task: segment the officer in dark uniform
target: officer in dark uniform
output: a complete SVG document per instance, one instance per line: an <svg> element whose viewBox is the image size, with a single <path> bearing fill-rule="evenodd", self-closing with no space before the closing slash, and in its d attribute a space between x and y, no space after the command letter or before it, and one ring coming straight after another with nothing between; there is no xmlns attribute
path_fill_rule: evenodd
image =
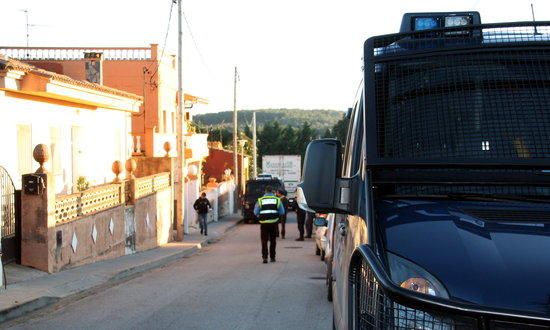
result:
<svg viewBox="0 0 550 330"><path fill-rule="evenodd" d="M260 224L261 234L262 255L263 263L267 263L268 251L268 241L270 242L269 251L269 255L272 263L276 261L276 237L278 229L278 224L280 216L284 215L285 211L283 205L278 197L274 193L273 189L270 185L265 188L265 194L257 200L254 209L254 213L258 219Z"/></svg>
<svg viewBox="0 0 550 330"><path fill-rule="evenodd" d="M297 224L299 232L299 237L295 239L297 240L295 241L304 241L304 228L306 215L306 211L305 211L299 207L298 206L296 210L297 220Z"/></svg>
<svg viewBox="0 0 550 330"><path fill-rule="evenodd" d="M284 211L285 209L285 214L280 217L281 230L277 232L277 237L279 237L279 232L283 240L284 239L286 231L285 228L287 218L287 214L286 213L289 207L289 201L287 197L286 196L286 191L280 189L276 191L277 198L278 196L280 200L283 205Z"/></svg>

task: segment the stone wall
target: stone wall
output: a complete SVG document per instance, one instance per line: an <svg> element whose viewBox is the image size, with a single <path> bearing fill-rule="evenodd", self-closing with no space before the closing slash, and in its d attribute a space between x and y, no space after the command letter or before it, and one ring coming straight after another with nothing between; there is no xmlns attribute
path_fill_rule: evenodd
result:
<svg viewBox="0 0 550 330"><path fill-rule="evenodd" d="M232 181L224 181L218 184L209 184L205 190L201 191L201 193L204 192L212 207L212 211L208 213L207 222L217 221L221 218L234 213L236 210L234 203L234 199L235 185Z"/></svg>
<svg viewBox="0 0 550 330"><path fill-rule="evenodd" d="M36 195L22 193L22 234L22 264L52 273L68 268L150 249L171 241L172 210L173 198L170 173L161 173L152 176L96 187L78 194L59 196L55 195L54 182L50 174L41 174L46 188L42 194Z"/></svg>
<svg viewBox="0 0 550 330"><path fill-rule="evenodd" d="M49 256L53 255L53 263L51 272L56 272L68 267L72 267L102 260L115 258L125 254L126 233L125 232L125 205L121 205L82 218L55 226L55 240L51 240L49 246ZM61 241L57 240L60 236Z"/></svg>

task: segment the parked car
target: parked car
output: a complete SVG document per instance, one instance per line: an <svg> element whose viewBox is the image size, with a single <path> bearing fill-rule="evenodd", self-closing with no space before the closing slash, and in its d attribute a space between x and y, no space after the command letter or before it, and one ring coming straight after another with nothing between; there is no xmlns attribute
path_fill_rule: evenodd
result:
<svg viewBox="0 0 550 330"><path fill-rule="evenodd" d="M550 132L550 22L482 24L478 12L454 13L417 13L404 15L400 33L370 38L364 43L364 78L353 106L348 112L349 128L344 148L339 140L324 139L311 142L306 151L302 182L299 186L299 205L323 213L336 213L332 248L333 304L333 324L335 329L550 329L550 148L548 142Z"/></svg>
<svg viewBox="0 0 550 330"><path fill-rule="evenodd" d="M275 190L282 189L284 186L282 181L278 179L270 179L264 178L262 179L256 179L248 180L246 184L245 192L241 199L242 211L242 215L245 222L257 222L256 218L253 212L256 201L265 193L265 187L270 186Z"/></svg>
<svg viewBox="0 0 550 330"><path fill-rule="evenodd" d="M315 239L316 244L315 249L315 254L321 257L321 261L325 261L325 257L326 239L327 241L326 234L328 225L327 214L322 214L316 213L313 223L314 227Z"/></svg>
<svg viewBox="0 0 550 330"><path fill-rule="evenodd" d="M333 300L333 286L332 265L333 259L332 246L334 238L334 217L335 215L331 213L324 218L317 218L313 221L316 228L316 241L318 250L321 256L321 260L324 260L326 267L326 278L327 298L328 302ZM323 238L318 239L319 235Z"/></svg>
<svg viewBox="0 0 550 330"><path fill-rule="evenodd" d="M326 239L325 253L326 275L327 299L332 302L333 300L333 284L334 280L332 272L333 256L333 249L335 230L335 215L332 213L327 216L327 222L328 222L326 234L325 233Z"/></svg>

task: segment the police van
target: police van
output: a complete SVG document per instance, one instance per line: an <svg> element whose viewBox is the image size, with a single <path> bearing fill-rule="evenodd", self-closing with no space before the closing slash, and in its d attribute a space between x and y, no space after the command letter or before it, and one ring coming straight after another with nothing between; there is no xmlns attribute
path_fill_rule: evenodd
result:
<svg viewBox="0 0 550 330"><path fill-rule="evenodd" d="M269 186L275 191L284 189L284 183L279 179L275 177L262 177L258 176L257 178L248 180L245 187L245 192L241 198L241 202L242 216L245 222L249 223L251 222L256 223L257 219L253 211L258 198L262 197L264 195L266 187Z"/></svg>
<svg viewBox="0 0 550 330"><path fill-rule="evenodd" d="M333 242L332 287L334 327L338 329L547 329L550 325L550 22L527 22L482 24L478 12L414 13L404 15L400 33L369 38L364 44L364 71L362 87L349 114L350 123L344 151L340 140L324 139L311 142L307 149L299 192L299 206L319 212L336 214Z"/></svg>

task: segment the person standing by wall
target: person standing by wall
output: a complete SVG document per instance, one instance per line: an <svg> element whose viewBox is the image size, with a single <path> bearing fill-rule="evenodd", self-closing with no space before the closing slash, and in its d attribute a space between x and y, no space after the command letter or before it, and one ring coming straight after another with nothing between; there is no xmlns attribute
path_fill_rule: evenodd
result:
<svg viewBox="0 0 550 330"><path fill-rule="evenodd" d="M271 186L267 186L265 189L265 194L257 200L254 209L254 214L258 219L260 224L261 236L262 255L263 263L267 263L268 251L268 240L269 242L269 255L272 263L276 261L276 238L279 218L286 213L279 198L275 195Z"/></svg>
<svg viewBox="0 0 550 330"><path fill-rule="evenodd" d="M196 211L197 211L199 220L200 232L206 236L208 236L207 231L207 217L208 211L212 208L210 203L208 199L206 197L206 193L203 192L200 197L196 200L193 206Z"/></svg>
<svg viewBox="0 0 550 330"><path fill-rule="evenodd" d="M287 211L289 206L289 202L286 196L286 191L279 189L276 194L279 198L282 204L285 211L285 214L280 216L280 218L281 230L277 232L277 237L279 237L279 232L280 234L282 239L285 239L285 232L286 234L285 228L287 216Z"/></svg>
<svg viewBox="0 0 550 330"><path fill-rule="evenodd" d="M305 223L306 234L305 238L312 238L313 228L313 220L315 216L315 213L311 212L306 212L306 216Z"/></svg>
<svg viewBox="0 0 550 330"><path fill-rule="evenodd" d="M305 211L299 207L298 206L296 210L297 218L297 222L299 233L299 238L296 239L296 241L304 241L304 227L305 223L306 211Z"/></svg>

